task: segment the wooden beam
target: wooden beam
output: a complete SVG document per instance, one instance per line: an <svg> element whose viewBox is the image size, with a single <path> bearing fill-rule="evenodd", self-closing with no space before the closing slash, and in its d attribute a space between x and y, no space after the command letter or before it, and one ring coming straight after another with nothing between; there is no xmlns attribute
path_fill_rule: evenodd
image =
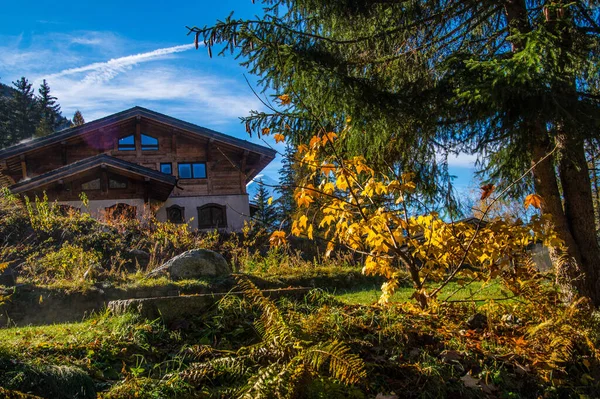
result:
<svg viewBox="0 0 600 399"><path fill-rule="evenodd" d="M171 129L172 147L172 155L175 156L177 155L177 146L178 148L177 141L177 135L175 131L175 129Z"/></svg>
<svg viewBox="0 0 600 399"><path fill-rule="evenodd" d="M26 160L24 155L21 155L20 157L21 163L20 161L21 165L22 175L23 179L27 179L27 169Z"/></svg>
<svg viewBox="0 0 600 399"><path fill-rule="evenodd" d="M135 135L134 139L135 141L136 155L138 158L141 157L141 117L138 115L136 118L136 123L135 121L136 127Z"/></svg>
<svg viewBox="0 0 600 399"><path fill-rule="evenodd" d="M207 191L210 196L213 192L213 179L212 172L214 169L214 165L212 153L214 148L213 144L215 139L209 139L207 142L205 151L206 151L205 158L206 156L206 162L207 184Z"/></svg>
<svg viewBox="0 0 600 399"><path fill-rule="evenodd" d="M246 168L247 158L249 153L248 149L243 152L240 169L240 187L242 194L246 194L246 178L247 176L245 170L246 172Z"/></svg>
<svg viewBox="0 0 600 399"><path fill-rule="evenodd" d="M66 143L65 141L61 141L61 151L62 163L63 165L67 165L67 148Z"/></svg>
<svg viewBox="0 0 600 399"><path fill-rule="evenodd" d="M102 165L101 168L101 192L106 194L107 192L108 194L108 181L107 170L106 165Z"/></svg>
<svg viewBox="0 0 600 399"><path fill-rule="evenodd" d="M144 203L147 204L149 203L150 182L150 179L147 177L145 177L144 182Z"/></svg>

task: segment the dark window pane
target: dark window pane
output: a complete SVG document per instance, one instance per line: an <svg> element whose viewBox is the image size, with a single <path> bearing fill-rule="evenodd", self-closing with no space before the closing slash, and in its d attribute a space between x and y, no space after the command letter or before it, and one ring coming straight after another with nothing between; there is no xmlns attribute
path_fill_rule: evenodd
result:
<svg viewBox="0 0 600 399"><path fill-rule="evenodd" d="M125 180L115 179L111 178L110 180L109 178L109 188L114 189L123 189L127 188L127 181Z"/></svg>
<svg viewBox="0 0 600 399"><path fill-rule="evenodd" d="M206 178L206 168L204 163L194 163L193 166L193 174L194 178Z"/></svg>
<svg viewBox="0 0 600 399"><path fill-rule="evenodd" d="M180 163L178 166L178 170L179 178L187 179L192 178L192 171L191 164L187 163Z"/></svg>
<svg viewBox="0 0 600 399"><path fill-rule="evenodd" d="M160 169L162 173L168 174L172 174L172 164L170 163L163 163L160 165Z"/></svg>
<svg viewBox="0 0 600 399"><path fill-rule="evenodd" d="M155 138L144 134L142 134L141 137L141 147L143 151L150 150L158 150L158 139Z"/></svg>
<svg viewBox="0 0 600 399"><path fill-rule="evenodd" d="M135 150L135 144L134 135L130 135L119 139L118 144L118 150L123 151L128 151Z"/></svg>
<svg viewBox="0 0 600 399"><path fill-rule="evenodd" d="M198 209L198 228L212 228L227 227L226 213L225 206L215 205L206 205Z"/></svg>
<svg viewBox="0 0 600 399"><path fill-rule="evenodd" d="M177 206L174 206L167 208L167 217L170 222L175 223L183 223L184 221L184 208L181 208Z"/></svg>
<svg viewBox="0 0 600 399"><path fill-rule="evenodd" d="M118 218L127 218L131 219L136 217L136 207L126 204L119 203L121 204L116 204L110 207L105 208L107 218L111 219Z"/></svg>
<svg viewBox="0 0 600 399"><path fill-rule="evenodd" d="M81 184L81 189L85 191L90 190L100 190L101 187L100 180L99 178Z"/></svg>

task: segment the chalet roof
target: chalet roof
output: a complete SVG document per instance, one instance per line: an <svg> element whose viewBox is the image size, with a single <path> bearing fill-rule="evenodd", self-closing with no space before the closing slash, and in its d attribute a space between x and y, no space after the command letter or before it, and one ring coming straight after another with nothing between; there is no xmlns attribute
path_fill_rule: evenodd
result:
<svg viewBox="0 0 600 399"><path fill-rule="evenodd" d="M170 186L171 190L176 183L176 177L171 175L165 174L149 168L104 154L100 154L64 166L48 172L17 183L8 188L14 193L22 193L44 185L52 183L68 177L73 176L94 168L105 166L123 172L147 178L163 186Z"/></svg>
<svg viewBox="0 0 600 399"><path fill-rule="evenodd" d="M123 111L86 123L83 125L66 129L43 137L37 138L11 146L0 151L0 159L4 159L25 153L38 148L57 143L76 136L84 134L102 127L123 121L131 118L142 117L162 123L211 139L263 155L271 159L275 157L276 151L270 148L243 140L206 128L166 115L141 107L137 106L130 109Z"/></svg>

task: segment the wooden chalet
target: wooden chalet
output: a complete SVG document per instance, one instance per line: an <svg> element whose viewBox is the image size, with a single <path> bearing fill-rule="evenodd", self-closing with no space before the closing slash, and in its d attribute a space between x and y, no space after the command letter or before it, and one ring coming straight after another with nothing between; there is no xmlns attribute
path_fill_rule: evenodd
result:
<svg viewBox="0 0 600 399"><path fill-rule="evenodd" d="M155 210L158 220L169 220L176 223L190 223L192 228L209 229L217 228L232 231L239 230L250 213L246 184L275 158L274 150L236 138L140 107L135 107L88 123L0 150L0 186L9 187L11 192L32 198L46 194L50 200L86 211L96 216L111 212L125 212L129 215L140 215L144 208ZM88 204L85 208L80 198L82 192L88 197Z"/></svg>

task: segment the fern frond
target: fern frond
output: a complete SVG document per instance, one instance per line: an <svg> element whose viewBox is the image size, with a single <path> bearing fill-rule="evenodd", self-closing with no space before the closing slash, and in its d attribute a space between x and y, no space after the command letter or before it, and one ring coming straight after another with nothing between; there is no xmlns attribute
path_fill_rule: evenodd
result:
<svg viewBox="0 0 600 399"><path fill-rule="evenodd" d="M246 375L248 371L247 367L245 365L245 357L223 357L202 363L194 363L186 370L182 371L179 375L185 381L193 385L198 386L205 381L214 379L220 376L225 375L234 379L242 377Z"/></svg>
<svg viewBox="0 0 600 399"><path fill-rule="evenodd" d="M238 278L238 285L245 295L254 305L258 307L261 312L260 320L256 324L257 330L266 341L273 341L276 339L284 345L288 345L294 341L294 337L293 333L283 318L279 310L273 301L263 295L263 294L248 278Z"/></svg>
<svg viewBox="0 0 600 399"><path fill-rule="evenodd" d="M274 389L276 383L278 372L281 367L281 365L277 363L273 363L268 366L262 368L254 375L250 378L247 385L243 389L243 393L239 398L249 399L272 398Z"/></svg>
<svg viewBox="0 0 600 399"><path fill-rule="evenodd" d="M307 349L303 355L305 363L318 372L328 361L329 365L329 374L335 378L346 384L353 384L358 382L366 377L366 372L364 368L364 363L360 357L351 353L349 348L341 342L335 341L317 344Z"/></svg>

